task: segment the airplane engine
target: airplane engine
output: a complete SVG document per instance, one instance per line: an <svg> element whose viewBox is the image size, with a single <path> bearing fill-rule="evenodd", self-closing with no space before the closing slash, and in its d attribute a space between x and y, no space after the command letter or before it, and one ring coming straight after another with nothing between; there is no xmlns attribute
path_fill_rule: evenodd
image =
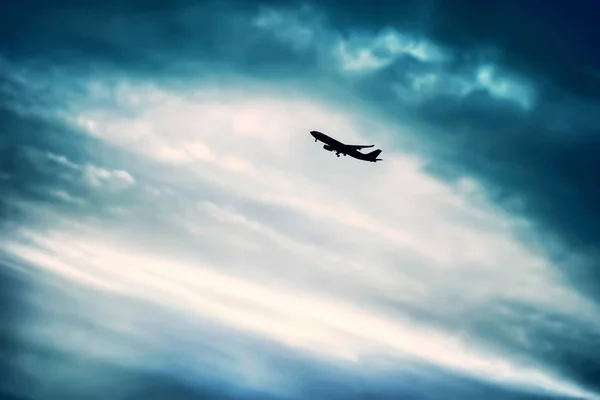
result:
<svg viewBox="0 0 600 400"><path fill-rule="evenodd" d="M323 146L324 149L328 151L333 151L333 150L330 146L326 144L326 145Z"/></svg>

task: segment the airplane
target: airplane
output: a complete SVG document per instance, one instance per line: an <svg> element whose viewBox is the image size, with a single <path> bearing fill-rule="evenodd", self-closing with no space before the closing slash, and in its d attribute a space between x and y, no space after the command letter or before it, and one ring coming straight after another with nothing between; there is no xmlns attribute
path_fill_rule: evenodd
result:
<svg viewBox="0 0 600 400"><path fill-rule="evenodd" d="M360 149L374 147L374 145L357 145L345 144L336 140L321 132L317 131L310 131L310 134L315 138L315 142L320 141L326 144L322 147L328 151L335 152L338 157L342 154L345 156L349 155L354 158L365 161L374 162L381 161L383 160L376 157L383 151L378 149L366 154L359 151Z"/></svg>

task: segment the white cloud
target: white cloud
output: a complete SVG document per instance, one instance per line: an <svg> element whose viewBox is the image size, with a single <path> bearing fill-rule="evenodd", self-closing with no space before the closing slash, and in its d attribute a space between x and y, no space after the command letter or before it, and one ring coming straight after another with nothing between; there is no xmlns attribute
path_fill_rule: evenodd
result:
<svg viewBox="0 0 600 400"><path fill-rule="evenodd" d="M305 215L332 235L346 237L359 250L361 242L379 242L405 254L412 254L424 263L433 263L448 274L448 285L457 279L456 272L483 274L488 286L470 289L468 293L486 296L512 293L516 296L548 302L546 295L508 283L517 279L547 290L547 282L538 278L543 270L548 278L552 270L548 262L530 252L512 238L510 220L482 205L480 195L477 207L448 187L420 172L420 160L401 154L392 154L380 143L388 155L385 162L375 166L347 158L333 158L312 141L307 132L316 127L344 141L366 143L372 140L353 129L353 117L343 121L333 108L320 110L310 101L295 99L266 99L264 93L257 98L242 100L223 91L220 98L187 97L163 92L159 97L165 101L138 109L133 118L108 114L93 116L102 138L128 148L134 148L142 154L164 162L164 150L185 155L186 164L181 167L205 180L224 187L233 192L267 204L275 204ZM140 144L137 135L128 135L130 125L142 120L149 128ZM251 135L230 122L251 117ZM505 274L506 265L519 265L517 277ZM471 196L480 189L470 183ZM363 121L355 123L369 129L369 125ZM415 274L424 274L430 269L426 268ZM456 295L467 296L462 289Z"/></svg>
<svg viewBox="0 0 600 400"><path fill-rule="evenodd" d="M460 340L418 325L403 317L384 315L379 311L347 302L343 303L319 294L240 279L215 271L199 262L195 266L164 259L150 251L146 256L129 252L92 237L76 237L61 235L41 236L32 232L22 232L37 244L39 250L11 243L6 246L8 250L41 267L82 283L106 290L122 292L177 306L190 313L212 318L237 328L261 334L289 345L359 363L362 354L389 354L390 349L402 356L416 357L442 366L495 381L574 395L586 395L580 389L535 369L515 364Z"/></svg>
<svg viewBox="0 0 600 400"><path fill-rule="evenodd" d="M527 355L495 354L486 338L446 339L444 333L410 321L410 310L457 321L484 311L486 304L510 300L565 315L577 314L581 321L597 330L598 308L564 285L548 261L522 246L511 231L524 222L514 221L483 203L482 188L465 178L453 189L421 172L422 159L390 150L391 129L362 115L306 97L282 97L265 86L259 94L247 90L204 87L202 92L182 94L156 88L124 85L113 91L132 114L90 108L89 104L69 119L91 135L130 150L177 171L189 195L153 196L146 216L176 225L196 242L171 237L187 261L140 259L132 238L118 249L96 243L93 237L78 241L71 235L61 236L73 251L94 244L93 257L63 252L50 256L30 248L12 248L22 256L79 280L74 271L93 275L85 278L94 284L152 297L157 289L165 302L177 299L179 305L295 345L323 351L336 344L338 353L355 359L366 342L399 350L450 368L465 369L478 376L493 375L492 369L506 370L506 381L521 384L525 380L550 389L552 373L539 366L531 370L516 359L527 359ZM333 156L314 143L308 132L316 128L346 142L375 144L384 150L385 162L374 164ZM86 171L92 184L111 178L125 184L134 182L127 174L77 166L67 159L55 155L53 161ZM287 220L269 216L254 217L243 204L258 204L303 219L290 226ZM319 323L307 322L304 307L309 292L320 299L315 311ZM223 205L204 188L221 187L231 196L232 205ZM283 307L258 316L245 309L256 302ZM214 290L223 291L211 301L196 296L209 280ZM211 264L207 255L189 249L206 243L221 264ZM393 302L399 305L392 315L377 311L379 304ZM87 228L87 234L111 239L110 230ZM37 238L43 247L56 249L60 240ZM241 308L225 305L227 296L235 296ZM263 286L276 283L291 289L288 293ZM295 329L286 328L287 318L297 318ZM158 228L153 234L157 243L166 239ZM432 345L417 340L425 332ZM128 224L126 211L121 209L122 224ZM115 265L132 265L134 269L119 268ZM291 317L283 309L296 309ZM215 275L210 269L219 269L223 275ZM254 300L248 297L251 292L260 295ZM155 278L172 272L171 278ZM80 270L89 261L89 271ZM144 100L128 101L128 97Z"/></svg>
<svg viewBox="0 0 600 400"><path fill-rule="evenodd" d="M48 159L77 173L70 177L81 178L85 184L91 187L111 189L123 189L135 184L135 180L128 171L120 170L109 170L89 164L81 165L72 162L65 155L58 155L50 152L46 154Z"/></svg>
<svg viewBox="0 0 600 400"><path fill-rule="evenodd" d="M433 72L411 72L407 74L409 84L408 88L399 84L392 85L396 93L406 104L417 103L434 98L441 95L449 95L462 98L476 91L487 91L492 98L514 102L525 110L529 110L535 101L534 92L531 86L522 79L508 76L493 65L481 65L456 73L446 72L441 68Z"/></svg>
<svg viewBox="0 0 600 400"><path fill-rule="evenodd" d="M445 61L448 57L442 49L422 38L412 37L392 29L385 29L370 37L363 35L355 35L348 38L340 38L337 47L337 55L343 69L349 71L370 71L379 69L392 63L403 56L408 56L425 63L437 63Z"/></svg>
<svg viewBox="0 0 600 400"><path fill-rule="evenodd" d="M135 182L134 178L127 172L123 170L115 170L111 171L91 165L85 165L82 169L83 179L91 186L97 187L106 186L119 189L128 187L134 184Z"/></svg>
<svg viewBox="0 0 600 400"><path fill-rule="evenodd" d="M370 49L366 48L353 49L353 50L348 49L349 45L343 40L339 45L339 50L342 66L345 70L354 71L366 71L377 70L387 65L392 61L388 58L382 58L375 56Z"/></svg>
<svg viewBox="0 0 600 400"><path fill-rule="evenodd" d="M53 190L48 191L48 194L53 197L62 200L62 201L80 206L85 204L85 200L82 199L71 195L65 191L63 190L57 190L53 189Z"/></svg>
<svg viewBox="0 0 600 400"><path fill-rule="evenodd" d="M530 87L517 79L509 77L499 73L498 68L491 65L482 65L477 69L475 82L477 86L485 88L495 98L511 100L520 104L523 109L527 109L531 108L533 101L533 93Z"/></svg>
<svg viewBox="0 0 600 400"><path fill-rule="evenodd" d="M47 155L48 159L57 163L70 169L77 170L81 167L80 166L70 161L63 155L57 155L53 153L49 152Z"/></svg>

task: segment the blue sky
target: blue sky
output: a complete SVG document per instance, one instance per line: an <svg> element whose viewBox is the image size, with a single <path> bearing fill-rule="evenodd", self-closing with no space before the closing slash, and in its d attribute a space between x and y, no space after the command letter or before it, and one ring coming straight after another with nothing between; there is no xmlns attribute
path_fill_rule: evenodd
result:
<svg viewBox="0 0 600 400"><path fill-rule="evenodd" d="M600 289L599 140L600 72L591 4L574 11L566 3L512 2L314 2L270 1L85 2L65 1L12 3L0 18L0 206L0 306L5 319L0 330L0 394L13 399L111 398L196 399L447 399L600 399ZM317 129L347 143L375 144L385 161L373 164L328 154L308 133Z"/></svg>

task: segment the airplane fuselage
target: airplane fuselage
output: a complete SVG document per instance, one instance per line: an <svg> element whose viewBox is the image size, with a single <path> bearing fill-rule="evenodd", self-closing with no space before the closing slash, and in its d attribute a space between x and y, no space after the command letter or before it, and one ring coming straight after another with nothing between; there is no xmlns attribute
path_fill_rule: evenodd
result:
<svg viewBox="0 0 600 400"><path fill-rule="evenodd" d="M359 151L356 147L373 147L373 145L363 146L347 145L319 131L310 131L310 134L315 138L315 142L319 141L325 144L323 148L328 151L335 152L338 157L342 154L347 155L360 160L373 162L381 160L376 157L382 152L379 150L366 154Z"/></svg>
<svg viewBox="0 0 600 400"><path fill-rule="evenodd" d="M337 152L335 153L349 154L353 151L357 152L352 148L337 140L323 133L316 131L311 131L311 135L315 138L315 141L321 141L327 146L326 150Z"/></svg>

